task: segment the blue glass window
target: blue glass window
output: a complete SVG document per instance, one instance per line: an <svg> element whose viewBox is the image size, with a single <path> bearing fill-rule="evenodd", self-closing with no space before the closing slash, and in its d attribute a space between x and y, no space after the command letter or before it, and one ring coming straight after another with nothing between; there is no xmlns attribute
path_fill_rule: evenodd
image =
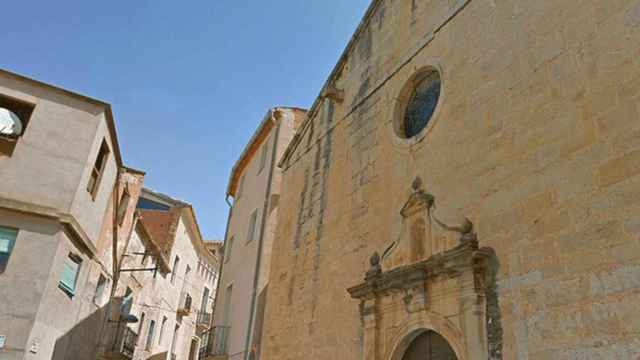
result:
<svg viewBox="0 0 640 360"><path fill-rule="evenodd" d="M74 295L76 290L76 285L81 263L81 260L75 255L69 254L63 266L63 270L60 277L60 282L59 284L61 288L71 295Z"/></svg>
<svg viewBox="0 0 640 360"><path fill-rule="evenodd" d="M428 124L437 106L441 90L441 80L437 71L432 71L425 74L417 80L416 85L410 97L405 111L404 124L404 134L406 138L410 138L419 134Z"/></svg>
<svg viewBox="0 0 640 360"><path fill-rule="evenodd" d="M0 227L0 273L4 272L6 268L17 237L18 231L17 229L8 228L4 227Z"/></svg>

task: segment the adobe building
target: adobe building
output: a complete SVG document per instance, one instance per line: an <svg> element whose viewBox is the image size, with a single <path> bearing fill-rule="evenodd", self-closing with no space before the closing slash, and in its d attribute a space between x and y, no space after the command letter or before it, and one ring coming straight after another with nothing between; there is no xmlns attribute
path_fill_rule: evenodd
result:
<svg viewBox="0 0 640 360"><path fill-rule="evenodd" d="M221 278L216 298L214 321L215 326L212 335L211 346L207 355L212 359L247 359L250 355L257 358L260 347L265 303L268 290L269 275L274 233L278 219L279 200L282 190L281 185L282 175L277 163L291 141L306 112L302 109L285 107L278 107L268 111L244 149L232 170L227 190L227 198L233 198L226 231Z"/></svg>
<svg viewBox="0 0 640 360"><path fill-rule="evenodd" d="M448 0L422 1L374 0L281 162L283 174L278 223L272 252L261 360L564 359L634 359L640 356L639 294L640 275L640 0L564 0L532 1Z"/></svg>

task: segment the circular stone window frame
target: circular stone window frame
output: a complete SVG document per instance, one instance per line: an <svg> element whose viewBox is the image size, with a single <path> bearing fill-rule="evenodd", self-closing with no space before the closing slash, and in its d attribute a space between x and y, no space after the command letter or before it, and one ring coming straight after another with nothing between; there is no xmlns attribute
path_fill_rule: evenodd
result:
<svg viewBox="0 0 640 360"><path fill-rule="evenodd" d="M446 81L442 67L437 61L430 61L425 65L417 68L405 82L396 98L392 118L390 129L394 145L399 148L407 149L421 143L432 130L440 117L440 113L442 109L445 96ZM406 109L411 98L412 94L419 82L425 74L433 71L437 72L440 79L440 94L435 108L427 124L419 133L412 137L408 138L404 135L404 125Z"/></svg>

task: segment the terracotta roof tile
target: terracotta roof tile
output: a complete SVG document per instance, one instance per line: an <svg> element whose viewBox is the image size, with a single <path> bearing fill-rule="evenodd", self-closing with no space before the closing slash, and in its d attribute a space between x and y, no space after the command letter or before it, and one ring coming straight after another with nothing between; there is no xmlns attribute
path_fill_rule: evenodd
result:
<svg viewBox="0 0 640 360"><path fill-rule="evenodd" d="M175 241L175 235L179 218L181 212L181 208L177 207L168 211L154 210L139 209L140 215L140 220L149 234L151 240L157 245L161 252L168 257Z"/></svg>

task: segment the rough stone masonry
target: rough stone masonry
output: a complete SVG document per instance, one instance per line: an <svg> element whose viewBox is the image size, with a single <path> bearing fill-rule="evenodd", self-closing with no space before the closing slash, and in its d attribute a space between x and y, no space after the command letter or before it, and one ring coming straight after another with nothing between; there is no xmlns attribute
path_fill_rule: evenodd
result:
<svg viewBox="0 0 640 360"><path fill-rule="evenodd" d="M417 333L428 330L441 334L460 359L637 359L640 352L640 0L374 0L281 164L285 172L272 264L262 355L263 360L398 360ZM437 107L425 130L412 139L401 138L397 132L415 77L426 69L435 69L443 81ZM410 185L417 177L423 180L423 190L436 198L435 207L420 210L426 225L414 227L425 234L412 238L411 224L399 213L414 191ZM389 248L390 244L397 244L382 262L380 279L403 279L399 274L424 274L424 280L386 287L375 281L364 283L372 254ZM470 248L462 258L457 235L429 221L434 214L450 225L468 217L474 224L479 249ZM420 237L424 252L418 260L406 245ZM346 291L360 284L371 291L356 300ZM476 262L486 250L488 261Z"/></svg>

